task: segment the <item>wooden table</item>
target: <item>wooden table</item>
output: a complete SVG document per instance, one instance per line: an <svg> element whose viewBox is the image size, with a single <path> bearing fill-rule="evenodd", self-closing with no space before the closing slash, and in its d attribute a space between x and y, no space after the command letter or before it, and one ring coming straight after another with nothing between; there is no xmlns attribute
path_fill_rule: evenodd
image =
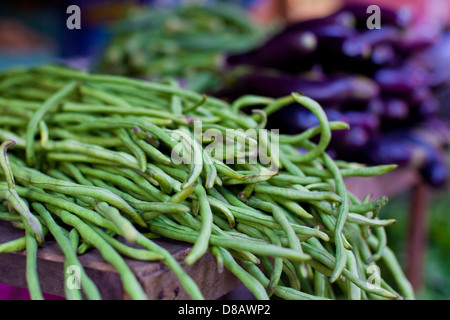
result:
<svg viewBox="0 0 450 320"><path fill-rule="evenodd" d="M410 170L397 170L385 176L374 178L351 178L346 181L348 188L357 196L361 198L368 194L372 194L376 198L386 195L392 197L406 191L412 191L412 209L409 216L410 226L408 235L407 262L407 275L416 289L420 288L422 283L423 261L427 228L426 222L428 198L428 189L422 182L417 172ZM189 298L172 272L161 263L126 260L145 290L149 298L154 300L163 299L185 299ZM230 299L240 296L232 294L233 290L241 284L229 271L224 271L221 275L217 270L215 259L211 254L207 254L193 266L185 267L186 271L198 285L207 300L217 299L231 292ZM81 256L80 260L89 276L97 285L104 299L112 300L125 299L129 298L123 290L119 276L115 269L109 263L105 262L96 249ZM63 266L64 258L57 244L49 240L38 252L38 271L43 292L59 296L64 296L64 270ZM25 272L25 252L0 254L0 283L8 284L22 288L26 287ZM155 241L165 248L181 263L190 251L190 245L176 241L164 240ZM8 223L0 221L0 243L15 239L23 235L21 231L14 228Z"/></svg>

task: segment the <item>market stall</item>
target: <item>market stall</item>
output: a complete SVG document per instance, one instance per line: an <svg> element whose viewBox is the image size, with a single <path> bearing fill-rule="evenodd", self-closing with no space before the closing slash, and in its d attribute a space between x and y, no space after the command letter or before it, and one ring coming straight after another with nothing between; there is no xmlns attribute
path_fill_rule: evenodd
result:
<svg viewBox="0 0 450 320"><path fill-rule="evenodd" d="M414 300L424 287L428 226L434 195L447 187L450 128L446 116L450 71L442 66L449 55L445 15L440 10L439 19L417 14L417 3L402 8L381 5L380 17L363 2L260 1L195 4L149 2L120 5L120 1L102 11L106 3L79 2L81 21L89 27L65 30L62 39L78 39L85 47L61 41L59 54L44 61L9 64L0 75L0 283L27 291L30 299L183 300L234 299L243 289L252 300ZM397 222L389 211L389 201L408 193L403 253L393 249L390 230ZM419 12L433 15L432 5Z"/></svg>

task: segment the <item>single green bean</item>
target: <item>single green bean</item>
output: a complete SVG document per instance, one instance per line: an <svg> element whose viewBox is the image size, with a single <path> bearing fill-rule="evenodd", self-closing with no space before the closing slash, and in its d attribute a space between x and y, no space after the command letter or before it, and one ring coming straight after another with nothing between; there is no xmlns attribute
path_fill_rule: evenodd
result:
<svg viewBox="0 0 450 320"><path fill-rule="evenodd" d="M36 163L34 144L35 135L38 128L39 123L48 111L73 91L78 85L76 81L71 81L62 89L46 100L40 107L33 115L29 122L27 127L26 142L26 154L27 162L29 166L34 166Z"/></svg>

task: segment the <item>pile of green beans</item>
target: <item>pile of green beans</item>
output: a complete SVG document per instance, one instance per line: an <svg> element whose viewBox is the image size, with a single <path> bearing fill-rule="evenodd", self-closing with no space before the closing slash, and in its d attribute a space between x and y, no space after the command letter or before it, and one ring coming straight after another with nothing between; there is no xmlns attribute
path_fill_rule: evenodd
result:
<svg viewBox="0 0 450 320"><path fill-rule="evenodd" d="M346 130L346 123L329 122L320 105L308 98L296 93L281 99L247 96L231 103L178 87L175 82L148 82L124 77L87 73L51 64L30 69L15 69L0 74L0 181L0 218L25 231L25 237L0 245L0 253L27 250L27 280L32 299L42 299L36 265L37 250L49 239L54 239L63 250L66 266L75 265L83 269L78 257L95 247L120 273L125 291L134 299L147 299L147 294L125 262L125 258L164 263L178 278L183 288L192 299L205 299L202 293L182 265L193 265L207 253L216 257L219 272L227 268L259 299L303 300L310 299L414 299L414 293L395 256L388 246L385 231L396 220L381 218L380 211L388 199L357 198L347 189L344 178L357 176L366 177L384 175L396 166L369 167L332 159L326 152L333 130ZM236 128L235 135L246 137L248 142L256 139L246 135L249 129L264 128L267 115L291 103L299 103L318 117L320 125L297 136L278 136L280 150L271 149L272 165L237 161L233 164L204 152L212 140L206 135L196 137L194 127L201 121L204 131L213 128L220 132ZM181 264L169 252L155 242L156 237L192 243L192 250ZM89 299L101 299L98 288L83 270L81 277L81 289ZM192 149L184 148L181 157L196 160L188 164L175 162L171 152L179 146L174 133L191 143ZM223 159L247 159L240 145L231 152L224 152ZM66 299L82 299L79 291L66 289ZM257 105L262 107L251 115L244 114L243 108ZM261 134L257 142L269 146L271 142Z"/></svg>

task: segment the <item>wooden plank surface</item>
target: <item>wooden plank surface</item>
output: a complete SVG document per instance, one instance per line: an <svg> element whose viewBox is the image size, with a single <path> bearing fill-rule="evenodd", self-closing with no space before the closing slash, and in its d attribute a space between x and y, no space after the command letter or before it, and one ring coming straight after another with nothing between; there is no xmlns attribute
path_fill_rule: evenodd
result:
<svg viewBox="0 0 450 320"><path fill-rule="evenodd" d="M419 173L415 170L404 168L399 168L385 175L371 178L359 177L346 178L345 181L347 188L360 199L363 199L367 194L371 194L373 199L377 199L383 196L394 197L405 191L409 191L421 181Z"/></svg>

